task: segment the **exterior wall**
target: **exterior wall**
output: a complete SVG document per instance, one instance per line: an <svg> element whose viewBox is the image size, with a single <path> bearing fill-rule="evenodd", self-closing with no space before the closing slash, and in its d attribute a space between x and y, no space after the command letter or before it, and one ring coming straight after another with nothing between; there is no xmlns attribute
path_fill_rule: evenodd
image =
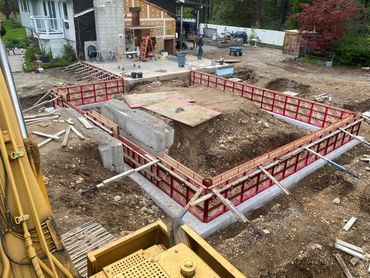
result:
<svg viewBox="0 0 370 278"><path fill-rule="evenodd" d="M123 3L125 1L119 0L113 0L109 1L99 0L94 0L95 14L95 18L97 41L97 46L98 50L102 53L104 59L109 55L109 51L113 51L117 48L124 48L124 40L122 36L124 35L124 26Z"/></svg>
<svg viewBox="0 0 370 278"><path fill-rule="evenodd" d="M160 28L149 29L151 36L156 38L157 42L156 47L156 52L164 48L164 39L170 39L175 40L176 28L176 20L172 17L163 9L146 1L140 0L125 0L124 11L125 17L124 19L126 28L132 26L132 16L129 8L136 7L141 7L140 18L140 26L155 26ZM137 42L141 40L141 38L136 38ZM130 35L127 36L130 37Z"/></svg>
<svg viewBox="0 0 370 278"><path fill-rule="evenodd" d="M18 1L18 5L20 13L20 18L23 26L27 28L31 28L33 27L32 23L31 18L30 18L33 12L33 6L31 2L29 0L28 3L30 11L31 12L23 12L21 8L21 4L19 0Z"/></svg>
<svg viewBox="0 0 370 278"><path fill-rule="evenodd" d="M54 58L61 56L63 53L63 46L67 44L71 45L76 50L75 36L74 13L72 0L54 0L55 4L56 19L57 19L59 28L58 32L42 32L37 29L34 18L38 18L42 21L42 18L46 18L44 14L43 5L41 0L28 0L29 6L29 12L22 12L21 8L20 9L20 16L22 24L26 29L27 35L30 36L34 35L33 32L38 32L40 40L41 45L46 51L51 50ZM67 3L67 8L68 18L64 18L63 7L63 2ZM18 1L19 8L22 4Z"/></svg>
<svg viewBox="0 0 370 278"><path fill-rule="evenodd" d="M59 39L45 40L41 39L40 42L42 44L43 50L44 48L47 53L50 49L52 51L53 57L54 58L56 58L62 56L64 52L64 45L68 45L67 44L71 45L74 49L76 48L75 43L75 42L64 39Z"/></svg>

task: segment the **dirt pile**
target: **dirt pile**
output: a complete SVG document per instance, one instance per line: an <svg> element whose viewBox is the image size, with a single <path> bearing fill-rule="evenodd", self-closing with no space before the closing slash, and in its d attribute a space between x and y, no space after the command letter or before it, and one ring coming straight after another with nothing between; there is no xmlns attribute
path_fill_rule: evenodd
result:
<svg viewBox="0 0 370 278"><path fill-rule="evenodd" d="M81 196L80 190L99 183L103 180L117 174L103 168L101 164L97 145L93 141L89 140L81 144L74 144L72 148L68 148L64 150L60 149L57 156L43 155L42 166L46 180L49 195L55 216L61 227L63 233L90 220L94 220L100 223L111 232L115 234L125 235L159 219L164 217L163 213L141 189L141 188L130 179L126 179L95 192Z"/></svg>
<svg viewBox="0 0 370 278"><path fill-rule="evenodd" d="M276 91L284 92L287 91L297 93L299 94L299 98L310 92L310 86L296 82L296 81L284 78L278 78L267 83L266 88Z"/></svg>
<svg viewBox="0 0 370 278"><path fill-rule="evenodd" d="M282 146L299 138L307 133L303 130L292 126L280 120L261 110L253 104L248 101L241 99L240 107L238 111L233 111L227 112L194 128L185 125L177 122L172 122L175 132L175 142L168 154L191 169L199 172L203 175L209 177L220 173L277 148Z"/></svg>

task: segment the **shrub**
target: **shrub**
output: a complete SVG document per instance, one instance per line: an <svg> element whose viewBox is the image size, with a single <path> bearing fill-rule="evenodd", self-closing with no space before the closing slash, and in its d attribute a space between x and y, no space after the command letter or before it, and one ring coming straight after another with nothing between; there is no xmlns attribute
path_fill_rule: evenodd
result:
<svg viewBox="0 0 370 278"><path fill-rule="evenodd" d="M363 36L349 35L344 38L337 47L335 51L335 56L334 63L338 65L361 66L366 67L370 66L370 37Z"/></svg>

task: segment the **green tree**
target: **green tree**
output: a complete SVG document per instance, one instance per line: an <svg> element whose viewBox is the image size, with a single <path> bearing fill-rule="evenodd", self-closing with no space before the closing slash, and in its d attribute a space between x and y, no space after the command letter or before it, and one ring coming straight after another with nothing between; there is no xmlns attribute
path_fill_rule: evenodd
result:
<svg viewBox="0 0 370 278"><path fill-rule="evenodd" d="M14 15L18 12L18 8L17 1L15 0L0 0L0 11L5 15L6 19L10 19L11 15L14 14Z"/></svg>

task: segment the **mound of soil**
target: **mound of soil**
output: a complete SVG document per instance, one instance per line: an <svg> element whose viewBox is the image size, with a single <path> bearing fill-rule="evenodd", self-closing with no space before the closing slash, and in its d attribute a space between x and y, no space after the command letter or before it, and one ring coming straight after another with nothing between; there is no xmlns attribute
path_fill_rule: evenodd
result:
<svg viewBox="0 0 370 278"><path fill-rule="evenodd" d="M276 91L280 91L282 92L287 91L294 92L300 94L300 96L304 96L304 95L309 93L310 91L310 86L296 82L296 81L284 78L279 78L271 81L267 83L266 88Z"/></svg>
<svg viewBox="0 0 370 278"><path fill-rule="evenodd" d="M103 180L117 174L103 168L101 163L97 144L90 139L82 144L74 144L72 148L60 149L57 156L43 156L43 165L42 165L50 199L55 217L60 225L62 233L91 220L97 221L114 234L118 234L125 235L159 219L164 217L162 211L155 205L147 194L136 184L130 179L125 179L99 190L82 196L80 190L99 183Z"/></svg>
<svg viewBox="0 0 370 278"><path fill-rule="evenodd" d="M240 110L227 112L213 119L193 128L177 122L172 122L171 124L175 130L175 142L170 150L169 155L182 163L189 168L199 172L203 175L209 177L218 174L284 145L297 139L306 134L302 129L295 127L275 118L269 114L261 110L249 101L241 100Z"/></svg>

